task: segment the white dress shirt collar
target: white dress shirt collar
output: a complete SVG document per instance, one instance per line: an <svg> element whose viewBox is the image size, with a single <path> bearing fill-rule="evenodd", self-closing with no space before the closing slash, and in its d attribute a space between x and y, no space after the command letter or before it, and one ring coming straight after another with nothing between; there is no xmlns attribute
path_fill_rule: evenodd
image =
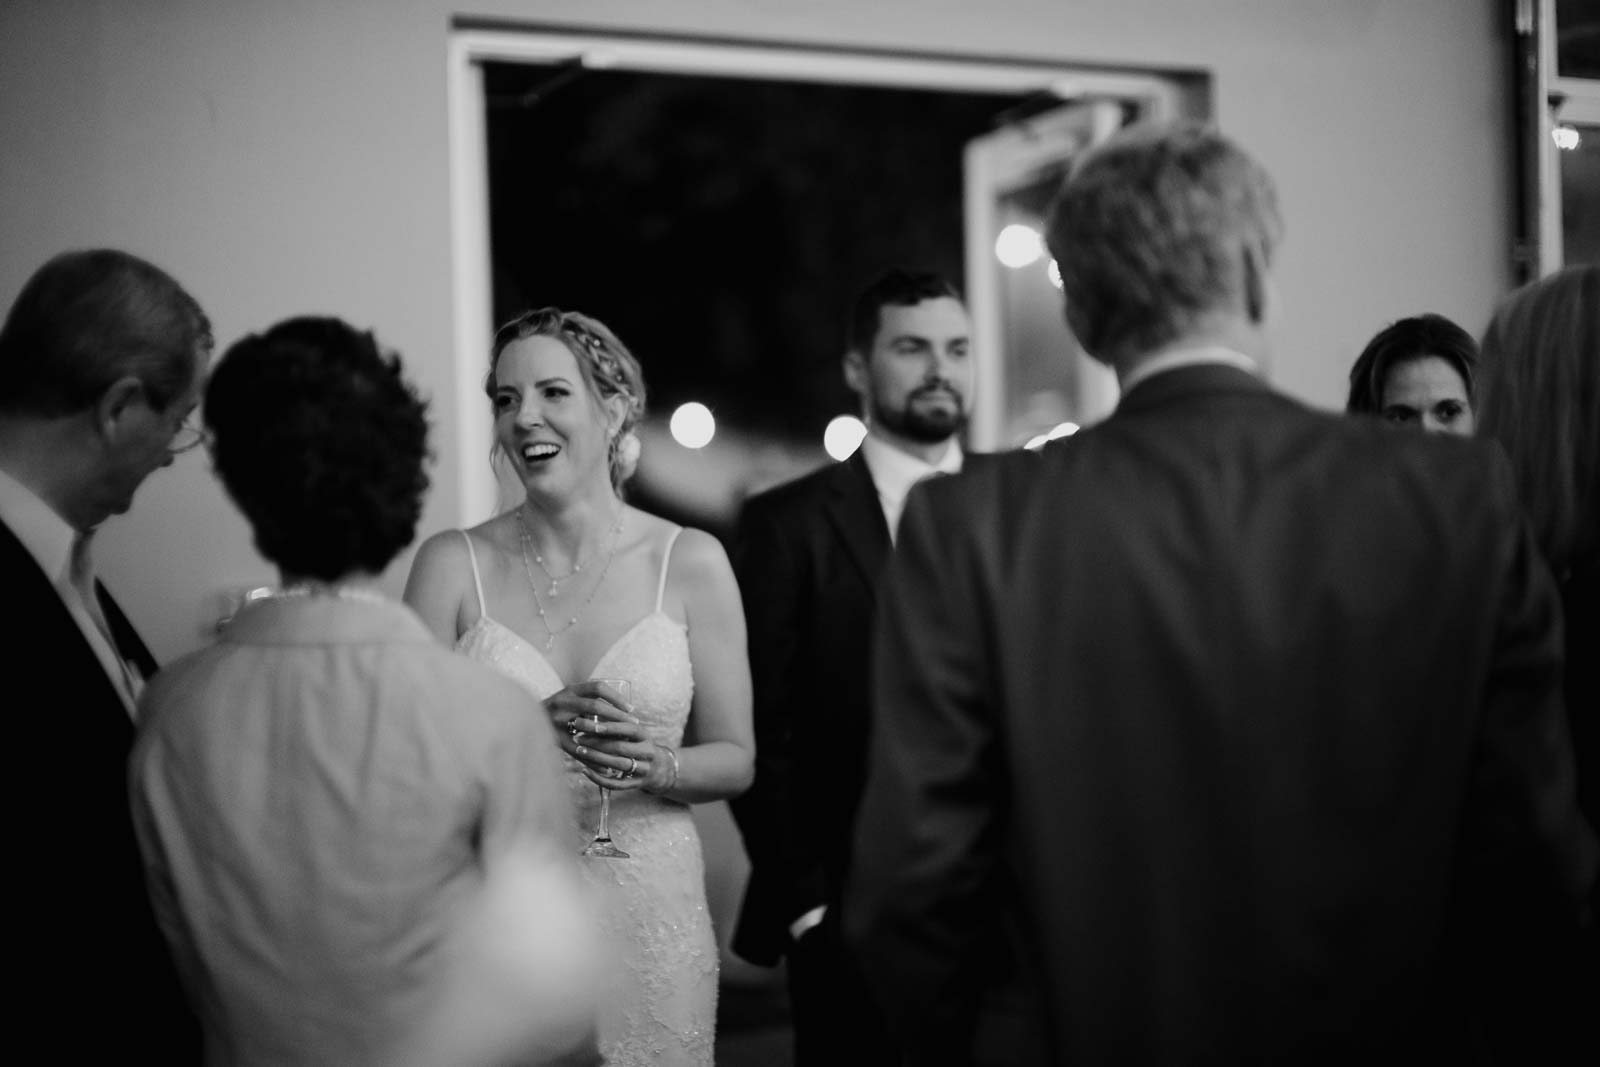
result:
<svg viewBox="0 0 1600 1067"><path fill-rule="evenodd" d="M36 493L0 468L0 518L17 538L52 582L63 581L66 577L76 531Z"/></svg>
<svg viewBox="0 0 1600 1067"><path fill-rule="evenodd" d="M0 518L34 559L52 584L115 688L130 716L135 716L140 680L115 646L109 634L96 619L101 617L98 605L87 605L73 585L71 571L72 552L79 533L31 489L0 468Z"/></svg>
<svg viewBox="0 0 1600 1067"><path fill-rule="evenodd" d="M963 454L958 442L953 438L949 441L939 462L931 465L869 432L862 442L861 451L878 494L890 537L894 539L907 494L915 483L935 473L953 474L962 470Z"/></svg>
<svg viewBox="0 0 1600 1067"><path fill-rule="evenodd" d="M1207 364L1232 366L1252 374L1259 374L1259 368L1255 360L1233 349L1216 345L1173 348L1137 365L1120 380L1120 392L1125 395L1140 383L1160 374L1184 367Z"/></svg>

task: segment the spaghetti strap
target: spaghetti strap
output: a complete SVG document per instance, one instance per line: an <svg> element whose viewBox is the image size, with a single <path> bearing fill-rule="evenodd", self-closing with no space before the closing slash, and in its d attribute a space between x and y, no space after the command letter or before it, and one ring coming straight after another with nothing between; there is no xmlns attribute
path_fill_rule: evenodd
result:
<svg viewBox="0 0 1600 1067"><path fill-rule="evenodd" d="M480 617L487 617L486 607L483 594L480 575L475 552L470 536L465 530L460 530L462 535L466 542L477 598L480 613Z"/></svg>
<svg viewBox="0 0 1600 1067"><path fill-rule="evenodd" d="M676 541L683 530L681 526L675 528L668 541L663 557L658 584L658 590L655 606L655 610L658 614L662 609L663 600L671 554Z"/></svg>

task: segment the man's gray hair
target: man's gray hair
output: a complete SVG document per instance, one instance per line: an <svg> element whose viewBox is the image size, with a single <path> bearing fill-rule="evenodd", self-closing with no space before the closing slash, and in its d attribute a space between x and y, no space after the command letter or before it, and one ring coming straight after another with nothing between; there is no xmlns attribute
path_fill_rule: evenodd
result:
<svg viewBox="0 0 1600 1067"><path fill-rule="evenodd" d="M1269 263L1282 232L1273 182L1258 163L1212 127L1192 122L1138 124L1121 131L1078 161L1055 198L1048 223L1048 243L1061 271L1067 322L1087 352L1108 364L1176 340L1212 314L1237 310L1247 303L1246 252L1252 250L1261 269Z"/></svg>
<svg viewBox="0 0 1600 1067"><path fill-rule="evenodd" d="M210 323L196 301L168 274L143 259L111 248L61 253L39 268L22 289L0 329L0 413L56 417L88 409L113 382L128 375L140 379L154 408L163 410L189 387L195 375L196 359L209 354L213 343Z"/></svg>

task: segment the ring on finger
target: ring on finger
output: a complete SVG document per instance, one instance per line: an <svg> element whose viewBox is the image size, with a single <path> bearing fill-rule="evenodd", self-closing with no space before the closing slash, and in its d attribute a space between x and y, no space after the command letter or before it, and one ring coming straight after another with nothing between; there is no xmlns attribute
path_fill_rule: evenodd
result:
<svg viewBox="0 0 1600 1067"><path fill-rule="evenodd" d="M630 757L630 765L627 771L622 776L626 778L631 778L637 773L638 765L638 759Z"/></svg>

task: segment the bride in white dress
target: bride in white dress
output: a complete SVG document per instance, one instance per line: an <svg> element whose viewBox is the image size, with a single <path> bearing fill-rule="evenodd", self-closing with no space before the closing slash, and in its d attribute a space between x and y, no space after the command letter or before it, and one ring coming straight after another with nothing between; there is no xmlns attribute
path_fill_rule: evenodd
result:
<svg viewBox="0 0 1600 1067"><path fill-rule="evenodd" d="M637 458L638 443L630 428L643 412L644 388L637 361L606 327L579 313L544 309L523 314L497 331L486 388L494 409L496 444L527 491L524 504L469 530L436 534L419 549L404 597L442 640L520 681L536 699L529 713L548 715L565 756L574 854L595 837L601 785L611 790L610 836L629 858L583 858L581 863L621 957L610 992L599 1006L600 1051L610 1065L710 1065L713 1057L718 959L706 904L701 848L687 804L736 796L750 784L753 768L750 683L740 596L722 546L707 533L677 526L626 505L618 492ZM631 701L610 681L628 681Z"/></svg>

